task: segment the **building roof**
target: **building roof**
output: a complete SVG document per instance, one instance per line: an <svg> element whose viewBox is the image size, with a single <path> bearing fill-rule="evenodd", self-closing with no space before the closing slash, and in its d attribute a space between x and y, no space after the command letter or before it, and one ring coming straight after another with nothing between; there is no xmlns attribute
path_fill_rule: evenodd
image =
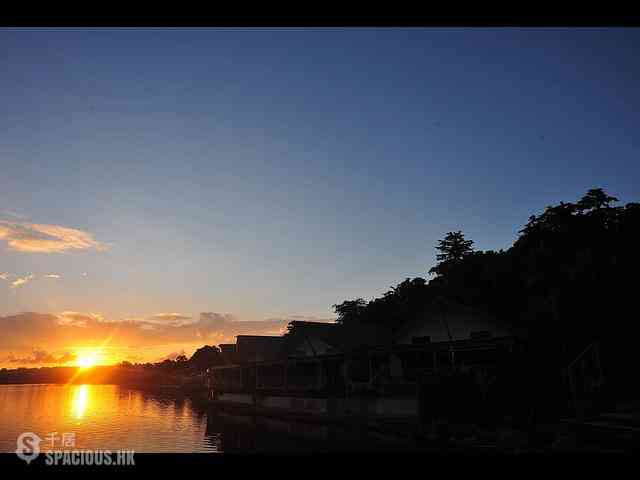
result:
<svg viewBox="0 0 640 480"><path fill-rule="evenodd" d="M239 335L236 338L236 360L240 363L272 360L281 357L283 350L284 342L284 338L280 336Z"/></svg>
<svg viewBox="0 0 640 480"><path fill-rule="evenodd" d="M299 355L301 351L310 351L310 355L315 355L331 353L335 353L342 350L342 339L340 325L335 323L302 321L290 321L289 332L285 335L286 343L285 348L288 355L293 356Z"/></svg>

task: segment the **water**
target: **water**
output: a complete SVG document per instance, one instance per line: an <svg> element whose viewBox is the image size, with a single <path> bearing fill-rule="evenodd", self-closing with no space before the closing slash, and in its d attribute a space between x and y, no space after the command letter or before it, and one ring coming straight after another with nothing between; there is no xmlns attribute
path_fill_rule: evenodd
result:
<svg viewBox="0 0 640 480"><path fill-rule="evenodd" d="M264 452L303 452L365 450L405 450L405 442L361 429L312 424L218 412L203 407L186 397L139 390L113 385L0 385L0 452L15 452L17 437L24 432L33 432L43 439L40 449L73 449L62 442L72 434L74 438L74 449L131 450L141 452L237 452L241 453Z"/></svg>
<svg viewBox="0 0 640 480"><path fill-rule="evenodd" d="M206 434L207 420L206 413L195 409L190 399L171 397L113 385L0 385L0 452L13 452L16 448L16 437L26 431L35 433L43 439L42 448L47 449L53 439L55 449L71 448L62 446L63 434L75 434L75 448L111 450L132 449L139 452L218 452L219 440L215 434Z"/></svg>

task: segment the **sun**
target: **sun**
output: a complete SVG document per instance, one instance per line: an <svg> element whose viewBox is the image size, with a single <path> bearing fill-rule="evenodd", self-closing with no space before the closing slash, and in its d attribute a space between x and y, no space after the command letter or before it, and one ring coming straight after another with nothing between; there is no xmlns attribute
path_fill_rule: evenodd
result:
<svg viewBox="0 0 640 480"><path fill-rule="evenodd" d="M89 352L78 355L76 363L79 368L84 369L90 368L96 365L98 360L98 356L97 352Z"/></svg>
<svg viewBox="0 0 640 480"><path fill-rule="evenodd" d="M95 365L95 359L92 357L82 357L77 360L77 363L78 367L83 368L89 368Z"/></svg>

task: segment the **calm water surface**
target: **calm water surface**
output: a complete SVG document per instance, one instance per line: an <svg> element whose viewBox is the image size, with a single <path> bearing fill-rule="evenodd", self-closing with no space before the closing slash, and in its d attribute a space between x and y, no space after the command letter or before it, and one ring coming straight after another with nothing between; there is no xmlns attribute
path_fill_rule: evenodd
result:
<svg viewBox="0 0 640 480"><path fill-rule="evenodd" d="M61 448L62 434L67 433L75 434L75 449L100 449L107 450L132 449L138 452L214 452L218 450L219 440L215 434L208 435L206 430L207 420L205 413L196 411L189 399L168 397L113 385L0 385L0 452L15 452L17 436L26 431L34 432L43 439L43 448L50 444L51 433L56 433L55 448Z"/></svg>
<svg viewBox="0 0 640 480"><path fill-rule="evenodd" d="M364 449L401 450L407 448L401 442L357 429L348 429L265 418L226 414L205 409L187 398L111 385L0 385L0 452L15 452L17 437L24 432L32 432L44 439L40 448L44 451L50 448L53 439L55 449L71 448L62 445L63 434L75 434L75 449L93 449L110 450L131 449L137 452L242 452L294 452L339 451Z"/></svg>

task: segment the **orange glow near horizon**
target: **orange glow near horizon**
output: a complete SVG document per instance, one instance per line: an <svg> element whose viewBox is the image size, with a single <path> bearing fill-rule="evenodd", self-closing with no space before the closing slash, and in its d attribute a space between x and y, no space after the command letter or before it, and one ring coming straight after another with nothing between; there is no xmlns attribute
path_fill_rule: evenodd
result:
<svg viewBox="0 0 640 480"><path fill-rule="evenodd" d="M77 342L61 347L57 345L53 348L44 344L43 351L50 352L49 355L60 359L63 355L71 357L62 362L56 363L46 361L40 362L35 362L29 358L33 353L29 351L0 351L0 368L6 368L10 370L20 368L39 368L68 367L76 369L80 372L86 372L93 368L101 366L115 366L122 362L136 363L140 364L160 362L167 358L174 359L178 354L183 354L189 357L198 349L204 345L205 341L200 342L170 343L154 346L147 346L141 345L137 347L120 343L97 343L93 342L84 344ZM24 357L25 361L21 362L7 360L2 363L3 355L5 359L12 357Z"/></svg>

